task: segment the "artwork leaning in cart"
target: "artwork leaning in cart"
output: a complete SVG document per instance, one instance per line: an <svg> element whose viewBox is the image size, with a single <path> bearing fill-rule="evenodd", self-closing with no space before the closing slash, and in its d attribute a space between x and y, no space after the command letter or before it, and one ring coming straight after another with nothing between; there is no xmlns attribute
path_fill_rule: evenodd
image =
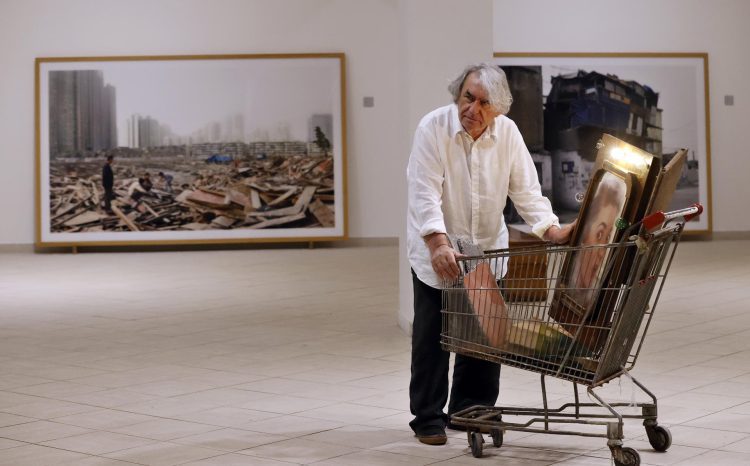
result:
<svg viewBox="0 0 750 466"><path fill-rule="evenodd" d="M632 255L623 253L623 249L612 246L622 238L627 227L641 220L651 199L653 190L660 170L660 161L652 155L606 133L597 144L598 149L592 177L583 200L580 216L573 233L571 243L574 247L566 257L561 274L560 282L553 299L550 315L571 331L580 324L585 323L582 341L591 348L598 348L603 341L599 338L605 334L614 308L618 299L618 290L626 278L619 272L626 269L633 260Z"/></svg>
<svg viewBox="0 0 750 466"><path fill-rule="evenodd" d="M567 293L584 309L588 310L593 303L594 296L601 281L604 270L607 249L599 247L588 248L597 245L605 245L611 243L615 237L617 219L622 217L629 188L625 178L621 178L610 172L605 171L601 175L590 203L581 222L581 233L578 243L581 248L576 250L572 253L571 266L564 285L568 289Z"/></svg>
<svg viewBox="0 0 750 466"><path fill-rule="evenodd" d="M67 58L38 58L36 64L37 146L37 246L105 244L148 244L334 240L346 238L344 74L344 54L317 54Z"/></svg>

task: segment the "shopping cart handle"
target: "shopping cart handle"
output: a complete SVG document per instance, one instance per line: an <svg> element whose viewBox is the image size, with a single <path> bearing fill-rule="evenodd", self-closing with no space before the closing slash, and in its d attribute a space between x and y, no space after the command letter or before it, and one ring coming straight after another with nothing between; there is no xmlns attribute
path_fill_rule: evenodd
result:
<svg viewBox="0 0 750 466"><path fill-rule="evenodd" d="M690 207L665 213L661 211L655 212L644 218L642 222L647 231L652 231L664 224L665 222L682 216L686 222L700 215L703 211L703 205L696 203Z"/></svg>
<svg viewBox="0 0 750 466"><path fill-rule="evenodd" d="M700 203L695 203L688 209L694 209L694 213L689 213L684 216L685 220L685 221L689 221L699 216L703 213L703 207Z"/></svg>

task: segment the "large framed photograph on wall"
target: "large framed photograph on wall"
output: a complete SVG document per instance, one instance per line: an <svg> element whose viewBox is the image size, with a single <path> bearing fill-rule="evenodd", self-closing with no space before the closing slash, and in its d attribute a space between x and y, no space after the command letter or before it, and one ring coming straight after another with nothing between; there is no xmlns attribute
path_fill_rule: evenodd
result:
<svg viewBox="0 0 750 466"><path fill-rule="evenodd" d="M347 238L345 78L344 53L307 54L36 58L37 246L52 246L317 241Z"/></svg>
<svg viewBox="0 0 750 466"><path fill-rule="evenodd" d="M539 169L543 190L550 198L556 211L564 222L578 217L582 196L592 178L597 142L603 134L610 134L654 155L664 166L682 149L687 149L687 157L668 210L683 208L698 202L704 206L705 214L686 223L686 233L710 233L712 229L708 55L700 53L518 53L494 53L494 61L505 70L515 101L508 116L516 122Z"/></svg>

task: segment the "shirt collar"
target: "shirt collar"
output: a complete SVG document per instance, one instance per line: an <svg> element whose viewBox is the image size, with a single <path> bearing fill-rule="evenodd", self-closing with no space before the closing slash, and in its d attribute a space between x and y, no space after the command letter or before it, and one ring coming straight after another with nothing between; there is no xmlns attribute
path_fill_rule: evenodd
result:
<svg viewBox="0 0 750 466"><path fill-rule="evenodd" d="M449 126L450 124L450 132L451 136L455 138L458 135L463 132L465 132L460 122L457 105L454 103L452 106L450 113Z"/></svg>
<svg viewBox="0 0 750 466"><path fill-rule="evenodd" d="M458 135L464 134L470 138L468 134L461 125L457 106L454 102L450 114L450 133L454 138ZM496 119L493 119L488 126L488 127L477 140L481 140L487 138L491 138L493 143L497 141L498 138L496 128L497 130Z"/></svg>

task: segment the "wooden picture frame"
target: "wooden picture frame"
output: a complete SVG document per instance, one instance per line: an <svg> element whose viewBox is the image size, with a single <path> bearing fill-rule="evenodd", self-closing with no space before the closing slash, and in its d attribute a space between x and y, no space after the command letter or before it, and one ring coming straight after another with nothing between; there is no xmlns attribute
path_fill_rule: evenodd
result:
<svg viewBox="0 0 750 466"><path fill-rule="evenodd" d="M37 58L35 63L36 125L36 245L42 247L60 246L330 241L347 239L345 56L342 52L308 54L270 54ZM105 167L107 156L115 157L108 176ZM103 180L114 175L108 189Z"/></svg>
<svg viewBox="0 0 750 466"><path fill-rule="evenodd" d="M660 161L650 154L609 135L604 135L598 145L594 174L588 186L576 227L572 234L571 246L577 248L567 255L560 274L550 311L550 315L573 332L578 324L592 324L597 330L586 329L583 340L589 347L597 347L601 342L601 331L609 324L608 320L614 307L616 291L624 279L620 271L624 269L632 258L614 253L619 251L611 245L619 241L624 233L621 227L631 224L642 216L651 195Z"/></svg>
<svg viewBox="0 0 750 466"><path fill-rule="evenodd" d="M632 175L608 167L599 170L593 177L589 193L594 194L588 196L582 211L580 225L573 234L572 245L581 248L575 250L567 257L557 288L568 297L569 307L581 320L589 314L596 301L598 292L605 280L604 273L611 250L597 246L604 244L612 243L617 235L616 223L618 219L626 217L633 200L633 189L637 184Z"/></svg>
<svg viewBox="0 0 750 466"><path fill-rule="evenodd" d="M707 53L576 53L524 52L495 52L494 62L508 71L508 67L516 69L521 80L519 86L524 88L513 98L524 105L517 122L527 143L543 148L541 156L530 145L531 155L551 162L554 188L550 197L561 220L567 222L578 216L579 205L574 200L575 193L584 191L591 176L595 171L592 167L595 142L603 132L634 143L639 138L635 133L640 131L644 146L648 142L648 151L658 157L670 155L685 147L688 151L687 159L668 210L680 209L699 202L704 208L704 214L685 225L685 234L710 234L712 230L710 117L709 106L709 70ZM601 128L593 127L593 131L581 131L575 135L580 144L577 156L569 144L572 135L567 134L565 143L550 142L550 128L545 115L544 128L540 130L542 114L551 90L553 77L575 75L579 73L598 73L612 95L611 106L630 105L641 96L629 95L630 91L619 92L621 84L634 83L635 93L652 92L658 95L658 109L641 119L625 116L624 122L628 124L619 134L613 131L614 124L604 123ZM601 89L581 89L582 95L601 95ZM509 75L512 92L516 77ZM539 73L538 79L533 77L532 73ZM540 91L543 98L534 97ZM531 109L530 102L536 102L535 107ZM519 95L530 92L533 96Z"/></svg>

